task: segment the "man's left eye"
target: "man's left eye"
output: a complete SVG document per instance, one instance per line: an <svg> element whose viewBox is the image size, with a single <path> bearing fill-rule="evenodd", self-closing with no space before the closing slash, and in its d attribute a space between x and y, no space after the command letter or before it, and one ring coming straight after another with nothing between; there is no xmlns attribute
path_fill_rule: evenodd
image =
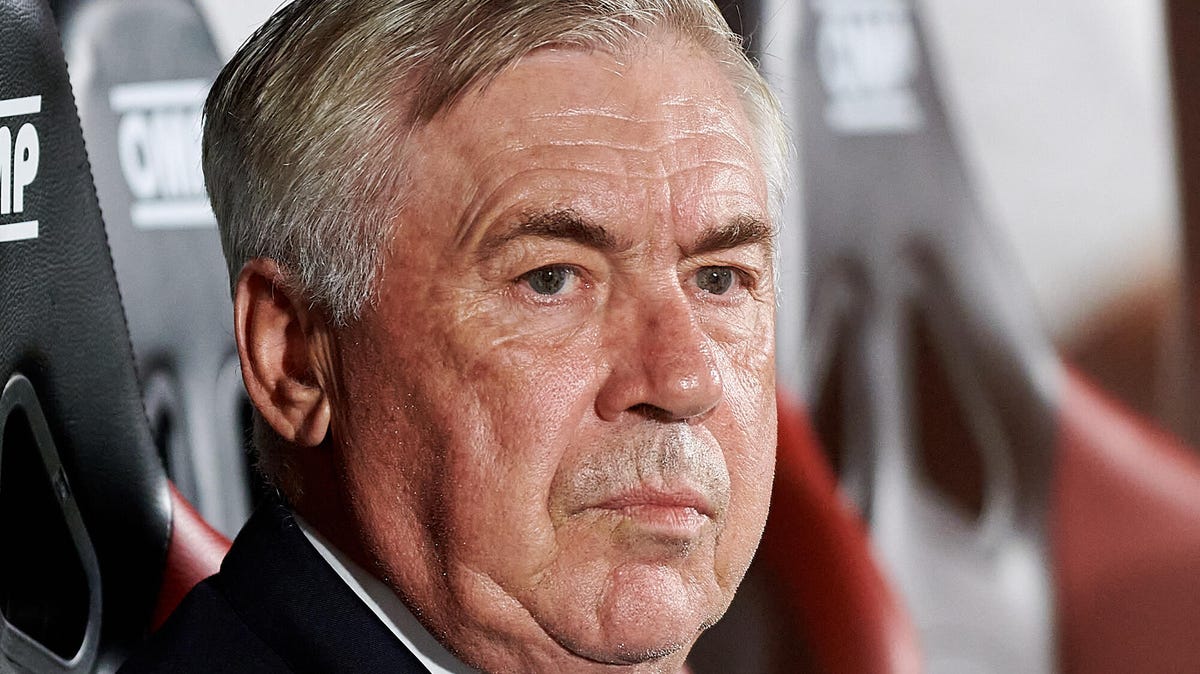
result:
<svg viewBox="0 0 1200 674"><path fill-rule="evenodd" d="M699 269L696 273L695 280L698 287L704 291L716 295L723 295L732 288L737 278L737 274L733 268L721 266L710 266Z"/></svg>

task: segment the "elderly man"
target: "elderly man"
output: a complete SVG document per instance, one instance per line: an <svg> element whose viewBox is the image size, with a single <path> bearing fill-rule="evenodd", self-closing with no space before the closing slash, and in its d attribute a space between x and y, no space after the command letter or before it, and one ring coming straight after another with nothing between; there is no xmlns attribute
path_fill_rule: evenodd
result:
<svg viewBox="0 0 1200 674"><path fill-rule="evenodd" d="M199 585L128 672L163 671L678 671L699 634L723 615L756 549L767 511L775 459L773 227L783 180L786 141L775 101L709 0L297 0L274 16L234 57L214 86L205 111L205 172L233 282L236 333L245 385L257 409L260 462L285 501L261 508L242 531L219 574Z"/></svg>

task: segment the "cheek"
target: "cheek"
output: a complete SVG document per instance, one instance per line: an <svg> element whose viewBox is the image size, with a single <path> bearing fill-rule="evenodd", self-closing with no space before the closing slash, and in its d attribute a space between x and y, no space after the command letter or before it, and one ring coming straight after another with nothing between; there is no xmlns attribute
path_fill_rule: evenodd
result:
<svg viewBox="0 0 1200 674"><path fill-rule="evenodd" d="M599 344L593 333L578 330L571 340L549 343L538 337L493 338L488 326L472 320L438 326L395 317L390 326L425 326L420 334L395 328L373 339L359 339L343 364L347 382L344 409L349 410L338 444L346 449L346 466L360 520L372 523L374 547L390 549L389 558L408 553L393 548L396 541L425 540L443 570L463 569L484 573L512 591L529 586L557 554L558 543L548 509L549 491L564 454L577 434L581 420L591 413L601 368L596 362Z"/></svg>
<svg viewBox="0 0 1200 674"><path fill-rule="evenodd" d="M775 346L773 306L762 306L753 329L747 332L742 339L728 343L720 344L718 350L718 367L723 376L724 395L728 408L743 428L754 429L763 422L759 418L765 408L772 410L770 425L774 429L775 381Z"/></svg>
<svg viewBox="0 0 1200 674"><path fill-rule="evenodd" d="M447 547L501 577L519 578L520 573L498 571L496 567L544 566L557 548L548 504L552 481L584 418L591 412L599 377L595 361L596 341L586 333L577 334L569 344L547 344L536 338L511 338L500 342L490 341L479 331L483 347L465 350L455 377L459 388L468 393L457 405L441 406L443 423L457 435L449 444L446 464L447 492L444 499L451 542Z"/></svg>
<svg viewBox="0 0 1200 674"><path fill-rule="evenodd" d="M764 524L771 493L774 473L777 437L776 428L776 409L773 400L765 401L759 413L750 418L748 422L736 421L741 442L728 452L726 458L730 473L733 509L733 517L745 518L731 528L735 531L746 531L755 533L754 541Z"/></svg>
<svg viewBox="0 0 1200 674"><path fill-rule="evenodd" d="M775 470L776 441L774 404L772 400L768 409L756 416L749 427L735 421L741 443L725 451L730 480L730 506L725 524L719 538L714 569L719 586L731 593L741 581L751 562L759 544L768 513Z"/></svg>
<svg viewBox="0 0 1200 674"><path fill-rule="evenodd" d="M725 403L723 412L710 421L710 428L719 439L726 453L726 462L730 472L732 504L729 521L722 538L722 547L737 581L756 548L766 518L774 475L777 432L773 346L773 333L768 331L752 339L718 350L718 365L723 375Z"/></svg>

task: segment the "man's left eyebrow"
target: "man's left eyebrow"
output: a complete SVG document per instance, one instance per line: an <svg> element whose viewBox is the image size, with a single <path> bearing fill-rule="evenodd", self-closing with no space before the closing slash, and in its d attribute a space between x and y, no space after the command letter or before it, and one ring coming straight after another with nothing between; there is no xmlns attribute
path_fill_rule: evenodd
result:
<svg viewBox="0 0 1200 674"><path fill-rule="evenodd" d="M756 244L764 245L769 251L774 249L775 241L774 229L760 218L749 215L740 215L721 225L712 228L703 233L685 252L690 256L694 256Z"/></svg>

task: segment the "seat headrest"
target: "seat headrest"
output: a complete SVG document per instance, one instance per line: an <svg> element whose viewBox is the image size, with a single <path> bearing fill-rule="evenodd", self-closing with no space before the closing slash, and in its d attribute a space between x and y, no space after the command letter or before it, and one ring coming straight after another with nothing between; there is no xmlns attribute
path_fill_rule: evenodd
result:
<svg viewBox="0 0 1200 674"><path fill-rule="evenodd" d="M64 471L51 480L60 502L75 501L98 560L102 611L98 658L115 658L142 638L156 592L169 532L169 494L165 475L154 451L142 407L123 313L57 31L49 10L42 0L0 0L0 161L0 167L0 243L0 384L25 379L46 424L46 439L33 443L45 451L51 443ZM3 540L4 558L36 553L26 541ZM30 448L5 435L4 464ZM10 588L23 579L0 579L0 587ZM0 515L6 526L13 513L5 509Z"/></svg>
<svg viewBox="0 0 1200 674"><path fill-rule="evenodd" d="M175 484L213 524L231 536L248 517L249 504L243 448L244 397L233 338L229 284L214 216L209 206L200 165L201 110L208 91L223 63L202 17L188 0L83 0L58 9L64 47L121 292L152 431Z"/></svg>
<svg viewBox="0 0 1200 674"><path fill-rule="evenodd" d="M804 47L799 63L808 289L809 390L821 440L840 456L843 483L859 497L876 541L919 624L930 668L1041 671L1053 664L1053 604L1045 528L1056 427L1054 404L1062 379L1060 366L1017 268L981 214L939 92L916 3L909 0L805 0Z"/></svg>

